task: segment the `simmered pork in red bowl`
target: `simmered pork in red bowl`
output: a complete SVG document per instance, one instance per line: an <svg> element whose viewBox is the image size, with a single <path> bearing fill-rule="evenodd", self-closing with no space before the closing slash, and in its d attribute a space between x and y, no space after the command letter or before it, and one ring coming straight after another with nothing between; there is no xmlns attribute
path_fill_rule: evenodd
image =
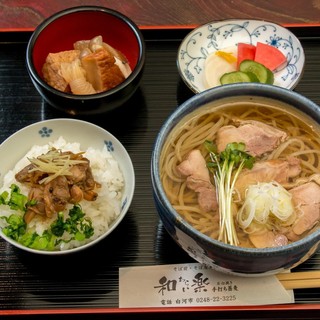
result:
<svg viewBox="0 0 320 320"><path fill-rule="evenodd" d="M95 6L82 6L69 8L54 14L42 22L34 31L29 41L26 54L27 69L35 87L46 102L50 105L69 114L95 114L110 111L123 105L135 92L139 86L145 61L145 45L143 37L137 25L128 17L119 12L108 8Z"/></svg>
<svg viewBox="0 0 320 320"><path fill-rule="evenodd" d="M220 271L243 275L262 275L284 271L299 265L307 259L318 249L320 237L320 119L319 106L297 93L276 86L252 84L233 84L212 89L194 96L177 108L164 124L157 136L153 152L151 170L155 203L164 226L175 241L197 261L210 265Z"/></svg>

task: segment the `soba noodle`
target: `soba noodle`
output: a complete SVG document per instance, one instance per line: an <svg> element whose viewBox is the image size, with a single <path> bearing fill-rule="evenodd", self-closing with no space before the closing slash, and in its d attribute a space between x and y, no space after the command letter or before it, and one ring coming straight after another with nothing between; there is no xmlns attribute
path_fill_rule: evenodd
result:
<svg viewBox="0 0 320 320"><path fill-rule="evenodd" d="M291 188L309 180L320 181L320 137L319 130L309 118L287 106L272 107L267 104L251 102L253 103L228 103L224 106L218 107L208 105L184 118L171 132L163 147L160 159L160 171L163 187L171 204L186 221L196 229L217 240L219 232L219 216L217 212L204 212L199 206L196 192L187 188L185 178L178 172L177 167L193 149L199 149L204 157L208 160L208 152L204 147L204 140L210 140L215 141L218 129L227 125L234 124L233 120L256 120L285 131L289 138L272 152L256 159L256 161L275 159L285 159L289 156L300 158L302 171L299 177L288 183L284 188ZM237 226L237 234L240 241L240 246L252 247L247 235ZM242 204L236 201L236 195L234 195L234 201L233 205L236 213Z"/></svg>

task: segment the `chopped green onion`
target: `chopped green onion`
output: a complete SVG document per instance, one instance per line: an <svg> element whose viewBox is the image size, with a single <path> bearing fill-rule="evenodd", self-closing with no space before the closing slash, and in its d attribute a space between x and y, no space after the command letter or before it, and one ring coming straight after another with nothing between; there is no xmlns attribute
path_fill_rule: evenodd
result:
<svg viewBox="0 0 320 320"><path fill-rule="evenodd" d="M28 247L40 250L55 250L57 245L64 241L66 243L72 240L82 241L91 237L94 233L94 229L92 225L92 221L86 217L80 205L74 205L69 211L69 215L65 220L63 212L59 212L55 221L51 225L49 230L45 230L41 236L35 232L27 231L27 225L24 220L24 214L29 206L34 205L36 201L28 201L27 196L21 194L19 187L16 185L12 185L10 194L6 191L0 194L0 204L8 205L13 210L17 211L17 214L12 214L8 217L0 216L9 224L1 230L7 236L25 246ZM69 234L69 239L63 239L64 233Z"/></svg>

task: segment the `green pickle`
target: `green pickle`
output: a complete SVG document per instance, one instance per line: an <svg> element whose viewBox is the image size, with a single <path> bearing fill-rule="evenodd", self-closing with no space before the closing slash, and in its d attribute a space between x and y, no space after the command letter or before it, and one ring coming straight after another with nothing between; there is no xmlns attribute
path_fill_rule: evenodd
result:
<svg viewBox="0 0 320 320"><path fill-rule="evenodd" d="M250 60L245 60L240 63L239 70L242 72L250 72L255 74L258 79L260 83L271 84L273 84L274 80L274 76L272 71L261 64L257 62Z"/></svg>
<svg viewBox="0 0 320 320"><path fill-rule="evenodd" d="M261 64L252 60L245 60L240 63L239 67L239 71L230 72L225 74L221 76L220 81L222 85L234 83L249 82L254 82L268 84L274 84L274 75L272 71Z"/></svg>
<svg viewBox="0 0 320 320"><path fill-rule="evenodd" d="M220 81L222 85L234 83L247 82L259 82L259 81L255 74L251 72L233 71L235 72L230 72L223 75L220 79Z"/></svg>

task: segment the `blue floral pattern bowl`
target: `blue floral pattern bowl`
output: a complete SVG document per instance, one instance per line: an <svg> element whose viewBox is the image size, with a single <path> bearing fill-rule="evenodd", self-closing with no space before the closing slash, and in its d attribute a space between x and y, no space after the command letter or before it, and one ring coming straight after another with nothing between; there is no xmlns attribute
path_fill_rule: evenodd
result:
<svg viewBox="0 0 320 320"><path fill-rule="evenodd" d="M259 41L273 46L280 50L287 58L287 66L274 74L274 85L289 89L293 89L298 83L302 76L305 62L305 57L303 48L300 42L294 34L287 29L281 26L271 22L256 20L227 20L218 22L210 22L195 29L186 36L179 47L177 59L177 64L179 72L183 80L186 84L193 92L198 93L208 89L205 83L204 68L205 60L212 52L236 45L240 42L256 45Z"/></svg>

